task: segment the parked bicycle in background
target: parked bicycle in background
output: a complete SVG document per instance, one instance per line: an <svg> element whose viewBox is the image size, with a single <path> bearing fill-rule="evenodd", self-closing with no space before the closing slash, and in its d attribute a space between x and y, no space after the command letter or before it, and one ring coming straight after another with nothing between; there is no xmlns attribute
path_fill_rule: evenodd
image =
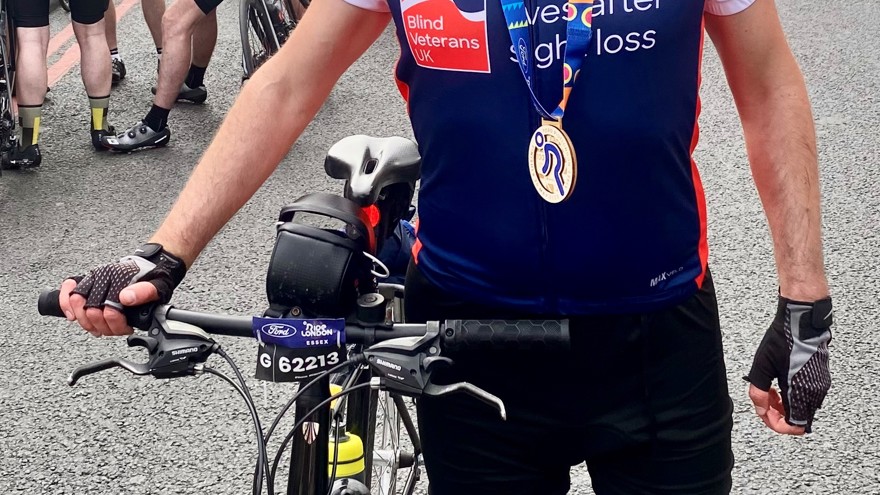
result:
<svg viewBox="0 0 880 495"><path fill-rule="evenodd" d="M284 45L309 4L309 0L241 0L240 9L240 31L242 44L243 66L243 80L249 79L258 68Z"/></svg>

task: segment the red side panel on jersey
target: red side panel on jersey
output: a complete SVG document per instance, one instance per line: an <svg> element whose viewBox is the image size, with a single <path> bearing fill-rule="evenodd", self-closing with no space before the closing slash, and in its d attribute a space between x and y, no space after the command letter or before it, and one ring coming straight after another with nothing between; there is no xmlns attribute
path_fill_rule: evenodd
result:
<svg viewBox="0 0 880 495"><path fill-rule="evenodd" d="M707 219L705 196L699 172L695 161L693 155L699 140L699 118L701 111L701 100L699 94L702 77L702 62L705 33L705 23L703 22L701 39L700 40L700 62L698 65L698 77L697 90L698 92L693 136L690 148L692 177L693 179L700 224L700 238L698 251L702 269L700 274L695 280L698 287L702 287L707 268L708 258Z"/></svg>

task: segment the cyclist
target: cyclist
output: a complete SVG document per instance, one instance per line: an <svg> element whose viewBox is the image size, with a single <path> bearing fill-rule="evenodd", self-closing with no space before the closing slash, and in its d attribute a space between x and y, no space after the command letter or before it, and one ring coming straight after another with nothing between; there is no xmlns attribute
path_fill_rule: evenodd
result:
<svg viewBox="0 0 880 495"><path fill-rule="evenodd" d="M202 104L208 96L204 83L204 75L216 44L217 32L216 8L223 0L175 0L162 17L162 57L153 105L142 120L118 135L105 137L103 142L106 147L118 151L132 151L140 148L162 146L168 143L171 133L167 123L170 111L176 100Z"/></svg>
<svg viewBox="0 0 880 495"><path fill-rule="evenodd" d="M22 129L22 139L18 146L10 152L9 160L11 167L39 167L42 158L38 145L41 114L47 88L47 56L49 37L49 0L12 0L10 6L18 40L16 64L16 87L20 125ZM111 80L107 41L104 35L104 13L107 7L107 0L78 0L71 3L71 15L74 33L81 50L81 73L91 109L91 142L96 150L105 150L100 138L113 132L107 121Z"/></svg>
<svg viewBox="0 0 880 495"><path fill-rule="evenodd" d="M110 0L105 16L107 44L110 48L112 75L112 82L116 84L126 77L126 66L118 50L117 35L117 23L115 3ZM142 0L141 3L144 17L156 47L157 56L161 58L162 48L161 20L165 10L164 0Z"/></svg>
<svg viewBox="0 0 880 495"><path fill-rule="evenodd" d="M406 284L406 314L413 319L571 317L573 344L571 355L461 353L441 381L469 381L501 397L507 405L508 420L465 396L420 399L419 422L432 494L557 494L569 490L569 466L586 461L596 494L640 493L729 494L732 484L732 402L728 393L714 285L709 270L704 196L692 155L697 142L699 76L704 25L723 62L741 116L755 180L767 214L777 259L779 306L747 376L756 413L772 431L796 436L808 431L830 385L827 356L832 316L821 245L817 156L812 118L804 81L785 39L773 0L606 1L590 3L483 1L322 0L313 4L285 47L262 67L244 89L163 224L132 261L103 265L81 282L63 281L60 302L68 317L96 336L130 333L116 307L167 299L199 252L266 179L321 106L336 80L394 20L402 49L396 72L423 158L419 229ZM580 167L577 187L572 189L573 167Z"/></svg>

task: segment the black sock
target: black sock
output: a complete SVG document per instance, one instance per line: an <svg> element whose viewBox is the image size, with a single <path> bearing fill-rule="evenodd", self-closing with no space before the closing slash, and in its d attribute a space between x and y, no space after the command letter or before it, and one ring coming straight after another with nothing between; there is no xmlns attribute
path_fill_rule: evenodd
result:
<svg viewBox="0 0 880 495"><path fill-rule="evenodd" d="M191 65L185 83L189 88L196 88L203 85L204 81L204 76L206 71L206 67L199 67L195 65Z"/></svg>
<svg viewBox="0 0 880 495"><path fill-rule="evenodd" d="M142 121L155 131L160 131L165 129L170 111L170 109L165 109L154 104Z"/></svg>

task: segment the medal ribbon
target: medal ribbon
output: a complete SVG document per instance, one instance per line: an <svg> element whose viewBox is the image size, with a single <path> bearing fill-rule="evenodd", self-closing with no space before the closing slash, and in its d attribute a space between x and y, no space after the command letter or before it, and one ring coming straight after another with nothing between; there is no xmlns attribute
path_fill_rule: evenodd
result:
<svg viewBox="0 0 880 495"><path fill-rule="evenodd" d="M549 113L540 102L535 92L531 61L534 54L527 11L523 0L501 0L502 8L518 62L530 92L532 100L537 110L544 118L558 121L562 119L569 96L586 54L592 35L592 12L594 0L570 0L563 5L564 14L561 18L567 22L566 32L567 38L563 64L563 91L561 100L555 110Z"/></svg>

